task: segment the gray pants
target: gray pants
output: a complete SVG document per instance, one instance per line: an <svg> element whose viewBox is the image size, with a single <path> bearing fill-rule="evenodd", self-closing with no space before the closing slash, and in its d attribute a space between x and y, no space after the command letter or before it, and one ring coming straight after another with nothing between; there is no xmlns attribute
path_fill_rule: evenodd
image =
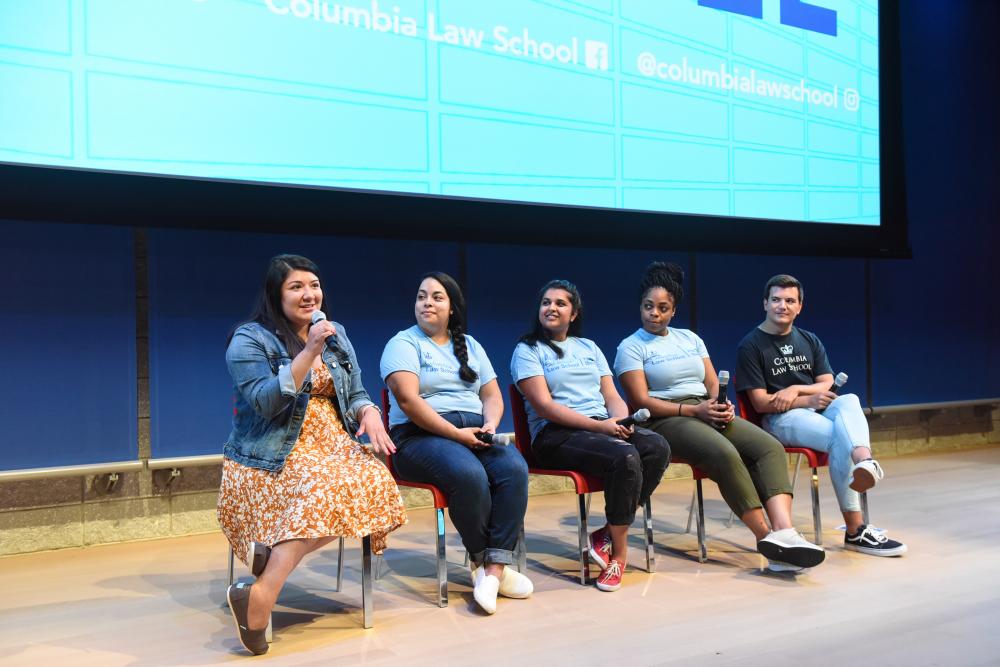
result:
<svg viewBox="0 0 1000 667"><path fill-rule="evenodd" d="M718 486L725 501L738 517L753 509L761 508L764 501L778 494L793 494L788 475L788 460L783 447L775 438L756 426L738 417L721 431L695 417L672 416L650 420L644 426L660 434L669 442L674 455L689 462L705 472ZM698 404L701 399L692 398L676 401L687 404Z"/></svg>

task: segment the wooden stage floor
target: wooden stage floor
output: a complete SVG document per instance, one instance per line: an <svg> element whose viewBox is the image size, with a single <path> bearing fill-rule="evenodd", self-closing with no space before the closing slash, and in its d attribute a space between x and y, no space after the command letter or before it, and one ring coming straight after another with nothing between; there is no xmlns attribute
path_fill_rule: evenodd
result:
<svg viewBox="0 0 1000 667"><path fill-rule="evenodd" d="M692 481L664 482L653 498L657 560L654 574L645 573L638 522L632 532L629 568L621 591L607 594L575 582L575 498L570 494L531 497L527 516L528 570L537 590L530 600L501 600L495 617L481 615L471 596L468 574L454 529L449 523L450 599L445 610L433 605L433 510L411 511L410 522L392 537L382 578L376 583L374 629L360 628L360 542L348 541L344 592L335 593L336 548L312 555L290 578L275 614L276 637L269 654L253 660L278 665L491 665L682 665L767 664L1000 665L1000 448L886 460L887 478L870 496L874 522L910 545L910 553L899 559L875 558L842 550L841 523L829 479L820 471L827 562L802 576L765 574L750 533L738 522L726 528L727 512L713 483L706 483L709 563L695 561L696 536L683 533ZM0 558L0 665L196 666L245 662L225 604L226 544L215 534ZM806 476L800 475L794 517L801 532L812 535ZM602 518L602 498L594 496L591 518L595 527Z"/></svg>

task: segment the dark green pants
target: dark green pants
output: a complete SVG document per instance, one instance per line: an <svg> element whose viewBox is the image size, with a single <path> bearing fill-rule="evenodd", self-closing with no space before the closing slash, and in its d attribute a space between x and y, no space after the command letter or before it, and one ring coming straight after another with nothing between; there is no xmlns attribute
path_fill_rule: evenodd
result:
<svg viewBox="0 0 1000 667"><path fill-rule="evenodd" d="M687 461L704 471L718 486L725 501L738 518L751 509L761 508L764 501L778 494L793 494L788 475L788 461L783 447L775 438L756 426L738 417L721 431L695 417L676 417L653 418L643 426L661 434L669 443L674 456ZM692 398L678 401L687 404L697 404L701 399Z"/></svg>

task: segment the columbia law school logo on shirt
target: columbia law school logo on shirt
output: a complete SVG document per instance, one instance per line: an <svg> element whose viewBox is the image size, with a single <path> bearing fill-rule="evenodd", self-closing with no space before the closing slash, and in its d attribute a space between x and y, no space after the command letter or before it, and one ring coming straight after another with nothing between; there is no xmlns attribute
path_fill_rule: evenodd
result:
<svg viewBox="0 0 1000 667"><path fill-rule="evenodd" d="M783 355L790 355L793 351L793 346L789 344L785 344L778 347L780 351Z"/></svg>

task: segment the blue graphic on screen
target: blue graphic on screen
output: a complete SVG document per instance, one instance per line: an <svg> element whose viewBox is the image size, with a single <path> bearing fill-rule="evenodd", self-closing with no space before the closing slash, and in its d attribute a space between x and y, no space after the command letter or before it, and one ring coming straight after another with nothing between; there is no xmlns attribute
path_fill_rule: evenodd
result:
<svg viewBox="0 0 1000 667"><path fill-rule="evenodd" d="M868 225L879 225L878 0L183 0L0 0L0 161L653 211Z"/></svg>

